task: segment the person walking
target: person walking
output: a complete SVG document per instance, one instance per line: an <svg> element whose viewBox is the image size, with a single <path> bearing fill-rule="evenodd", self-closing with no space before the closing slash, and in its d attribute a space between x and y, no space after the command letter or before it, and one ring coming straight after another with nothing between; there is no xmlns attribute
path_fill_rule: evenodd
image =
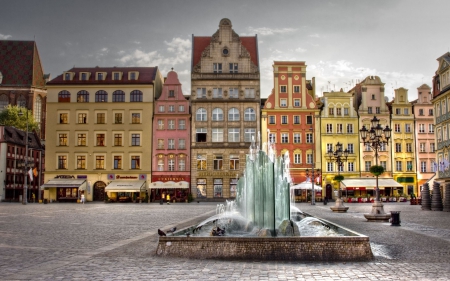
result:
<svg viewBox="0 0 450 281"><path fill-rule="evenodd" d="M167 202L168 206L170 203L170 196L168 193L166 197Z"/></svg>
<svg viewBox="0 0 450 281"><path fill-rule="evenodd" d="M84 204L85 202L85 198L84 194L81 194L81 203Z"/></svg>

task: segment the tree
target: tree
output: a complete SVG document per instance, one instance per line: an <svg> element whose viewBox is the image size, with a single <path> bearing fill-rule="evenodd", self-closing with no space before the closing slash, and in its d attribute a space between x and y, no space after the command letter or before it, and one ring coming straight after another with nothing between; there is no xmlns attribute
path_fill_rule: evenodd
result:
<svg viewBox="0 0 450 281"><path fill-rule="evenodd" d="M384 173L384 168L383 166L379 166L375 165L370 167L370 171L373 175L378 176Z"/></svg>
<svg viewBox="0 0 450 281"><path fill-rule="evenodd" d="M27 115L28 117L28 131L33 132L31 131L39 130L39 124L34 119L32 111L22 107L16 105L14 106L8 105L0 114L0 125L5 126L12 126L24 131L26 131L27 125ZM24 113L20 116L19 112Z"/></svg>

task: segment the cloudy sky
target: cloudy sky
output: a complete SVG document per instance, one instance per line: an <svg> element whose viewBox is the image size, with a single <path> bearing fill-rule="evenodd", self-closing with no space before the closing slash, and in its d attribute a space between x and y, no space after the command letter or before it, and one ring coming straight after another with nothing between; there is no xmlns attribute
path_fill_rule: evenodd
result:
<svg viewBox="0 0 450 281"><path fill-rule="evenodd" d="M425 83L431 86L431 79L438 66L436 59L450 50L448 15L450 1L390 0L365 1L360 0L322 1L281 0L277 1L247 0L166 0L162 1L138 0L79 0L75 1L57 0L0 0L0 40L36 40L45 72L50 73L53 78L72 67L117 66L158 66L164 75L173 67L182 81L184 94L190 94L191 36L211 36L217 29L221 18L230 18L235 31L240 35L258 35L261 78L261 97L267 97L273 87L272 72L273 61L282 60L305 61L307 65L307 80L316 77L318 95L325 91L351 88L357 80L361 80L370 75L379 75L385 84L386 94L392 100L394 89L402 87L409 89L409 100L417 99L417 87Z"/></svg>

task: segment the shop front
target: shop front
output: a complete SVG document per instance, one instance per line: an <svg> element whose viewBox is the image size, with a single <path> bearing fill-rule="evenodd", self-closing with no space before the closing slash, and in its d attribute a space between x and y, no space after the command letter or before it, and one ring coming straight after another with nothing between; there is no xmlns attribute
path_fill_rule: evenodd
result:
<svg viewBox="0 0 450 281"><path fill-rule="evenodd" d="M153 182L149 185L151 201L161 202L162 199L165 203L168 199L172 202L187 202L188 198L189 190L189 182L183 181L178 182L170 181L166 182L158 181L157 182Z"/></svg>
<svg viewBox="0 0 450 281"><path fill-rule="evenodd" d="M58 202L76 202L80 198L81 194L85 192L87 185L86 179L64 178L55 178L48 181L40 187L44 190L44 195L43 199L49 202L57 201Z"/></svg>
<svg viewBox="0 0 450 281"><path fill-rule="evenodd" d="M144 202L147 193L146 182L145 180L113 180L105 187L105 191L107 195L110 202Z"/></svg>
<svg viewBox="0 0 450 281"><path fill-rule="evenodd" d="M344 199L344 201L351 202L357 202L361 203L366 202L372 202L376 196L376 178L355 178L351 179L345 179L341 182L341 186L342 196ZM380 197L383 201L383 198L388 198L397 196L397 189L401 189L402 185L398 183L398 182L391 178L378 178L378 185L380 192Z"/></svg>

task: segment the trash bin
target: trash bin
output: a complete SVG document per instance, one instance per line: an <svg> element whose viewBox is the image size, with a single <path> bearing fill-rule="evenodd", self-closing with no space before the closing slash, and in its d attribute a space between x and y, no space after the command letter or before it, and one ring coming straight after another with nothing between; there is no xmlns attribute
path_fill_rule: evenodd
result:
<svg viewBox="0 0 450 281"><path fill-rule="evenodd" d="M160 205L163 205L164 201L164 199L161 199L160 201Z"/></svg>
<svg viewBox="0 0 450 281"><path fill-rule="evenodd" d="M400 226L400 211L391 211L391 226Z"/></svg>
<svg viewBox="0 0 450 281"><path fill-rule="evenodd" d="M327 205L328 202L328 198L326 196L323 201L323 204L326 205Z"/></svg>
<svg viewBox="0 0 450 281"><path fill-rule="evenodd" d="M45 204L49 203L48 202L47 198L46 200L45 198L43 202L45 203L43 204Z"/></svg>

